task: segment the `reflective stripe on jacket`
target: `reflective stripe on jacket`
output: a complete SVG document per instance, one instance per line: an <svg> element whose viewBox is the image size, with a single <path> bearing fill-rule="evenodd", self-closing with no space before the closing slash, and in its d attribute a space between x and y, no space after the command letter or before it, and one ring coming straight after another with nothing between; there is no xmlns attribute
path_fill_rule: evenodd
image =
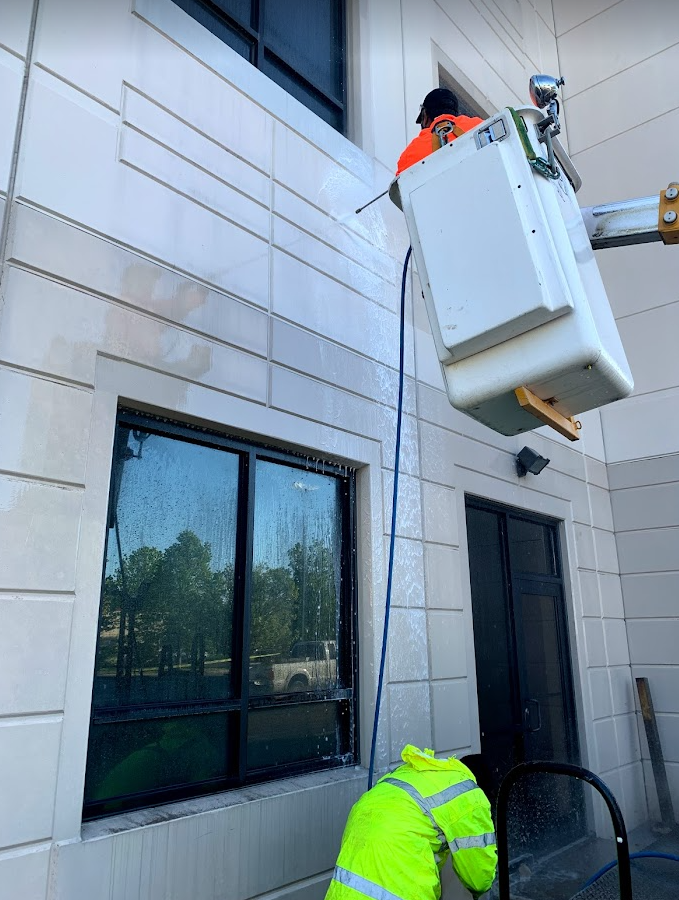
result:
<svg viewBox="0 0 679 900"><path fill-rule="evenodd" d="M383 778L353 806L348 819L337 863L325 900L359 900L366 897L376 900L440 900L440 871L450 853L457 876L472 893L480 894L488 890L494 879L497 860L493 827L488 800L478 787L470 770L456 759L436 760L430 751L422 751L408 745L402 753L405 764Z"/></svg>
<svg viewBox="0 0 679 900"><path fill-rule="evenodd" d="M444 115L436 118L429 128L422 129L418 135L409 143L399 158L396 173L397 177L404 170L434 152L432 140L432 131L436 124L444 120L452 121L461 132L468 132L483 122L483 119L476 117Z"/></svg>

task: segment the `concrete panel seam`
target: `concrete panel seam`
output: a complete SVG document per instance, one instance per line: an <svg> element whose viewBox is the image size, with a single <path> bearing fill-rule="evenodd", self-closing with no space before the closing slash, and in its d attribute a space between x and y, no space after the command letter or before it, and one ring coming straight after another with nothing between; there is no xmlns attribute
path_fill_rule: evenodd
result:
<svg viewBox="0 0 679 900"><path fill-rule="evenodd" d="M29 473L11 471L0 468L0 475L18 480L58 487L67 490L84 490L85 486L85 482L72 482L65 480L33 475Z"/></svg>
<svg viewBox="0 0 679 900"><path fill-rule="evenodd" d="M262 174L268 180L273 180L270 173L258 166L255 162L237 153L214 138L183 117L131 83L123 79L122 84L123 99L126 92L134 93L206 140ZM191 159L183 156L174 148L168 145L136 125L126 117L125 104L123 103L120 111L122 124L142 134L161 146L200 168L204 168ZM253 199L251 195L241 190L236 186L224 181L227 184L249 199ZM215 175L218 180L224 180Z"/></svg>
<svg viewBox="0 0 679 900"><path fill-rule="evenodd" d="M159 374L179 381L185 384L193 384L223 394L241 399L245 399L250 403L260 406L266 406L266 399L262 400L251 396L246 396L238 393L234 390L230 390L212 385L206 385L204 382L198 381L185 375L179 375L138 361L134 361L134 365L151 372ZM97 350L97 356L106 359L117 362L130 362L130 361L110 353L105 352L101 350Z"/></svg>
<svg viewBox="0 0 679 900"><path fill-rule="evenodd" d="M637 534L645 534L651 532L655 533L675 530L679 527L675 524L668 524L670 525L652 526L648 526L643 528L623 529L618 528L615 532L609 532L609 533L630 535ZM626 574L651 574L649 573L623 573ZM668 571L663 569L663 572Z"/></svg>
<svg viewBox="0 0 679 900"><path fill-rule="evenodd" d="M655 116L653 116L628 128L623 129L608 136L602 140L596 141L573 152L572 158L575 163L579 156L584 153L618 138L642 128L650 123L669 115L677 109L675 108L672 110L666 110Z"/></svg>
<svg viewBox="0 0 679 900"><path fill-rule="evenodd" d="M138 248L63 215L56 211L21 197L15 202L77 229L89 235L97 238L125 251L203 286L216 293L237 301L261 313L263 307L231 291L226 291L223 286L214 283L202 278L167 261L144 252ZM28 271L33 271L33 267L11 257L8 261L18 268L24 268ZM91 288L84 288L85 292L90 292ZM38 273L42 274L41 270L37 269Z"/></svg>
<svg viewBox="0 0 679 900"><path fill-rule="evenodd" d="M19 108L17 118L14 143L12 154L6 199L6 204L0 232L0 300L2 296L1 290L6 268L5 260L14 200L21 142L23 131L31 65L33 60L39 0L33 0L33 5L30 24L25 66L19 102Z"/></svg>
<svg viewBox="0 0 679 900"><path fill-rule="evenodd" d="M207 342L235 350L247 356L252 356L258 359L264 359L265 355L254 350L244 348L241 344L232 344L213 334L184 324L158 314L95 289L78 283L22 262L12 261L12 268L16 269L46 280L82 294L105 302L139 316L188 334L196 335ZM62 379L56 376L52 377L45 374L43 377L59 382L69 383L67 379ZM91 387L84 383L73 381L74 385L80 387ZM12 363L11 368L24 369Z"/></svg>
<svg viewBox="0 0 679 900"><path fill-rule="evenodd" d="M285 214L274 208L272 202L271 215L293 226L304 234L313 238L330 249L337 251L337 247L330 240L326 240L319 234L312 231L307 227ZM396 276L392 279L385 278L375 271L362 263L353 256L340 252L341 256L349 260L369 273L381 278L398 289L398 280ZM393 257L388 256L380 248L368 243L359 235L352 231L352 240L365 244L367 249L373 253L382 253L392 263L396 262ZM340 224L339 220L332 217L324 210L324 214L332 224ZM294 194L303 202L312 207L312 204L306 199ZM290 187L285 185L285 190L294 193ZM275 184L281 185L272 179L272 188ZM271 244L275 243L272 237Z"/></svg>
<svg viewBox="0 0 679 900"><path fill-rule="evenodd" d="M484 4L481 6L474 6L479 14L498 38L522 66L525 62L520 59L520 54L528 59L528 54L521 48L517 39L512 36L508 30L490 8ZM513 47L508 44L502 34L492 25L494 21L507 36ZM520 40L522 36L509 24L510 28L514 30ZM488 15L484 14L484 10L487 10Z"/></svg>
<svg viewBox="0 0 679 900"><path fill-rule="evenodd" d="M83 383L29 368L21 366L17 364L0 361L0 369L8 372L20 374L25 374L48 383L76 389L84 393L92 394L92 387Z"/></svg>
<svg viewBox="0 0 679 900"><path fill-rule="evenodd" d="M0 49L4 52L13 57L24 63L25 56L15 49L10 47L5 44L0 40Z"/></svg>
<svg viewBox="0 0 679 900"><path fill-rule="evenodd" d="M170 145L144 130L139 125L123 121L121 130L128 130L134 133L159 147L223 185L254 204L270 212L270 203L261 201L251 194L201 164L194 159L181 153L177 148ZM212 140L194 127L194 131L206 140ZM206 207L217 215L221 215L215 207ZM174 186L161 181L159 182L171 189L176 190ZM151 177L156 177L145 170L138 170ZM215 145L227 153L232 153L226 148L221 148L221 145ZM131 164L119 156L119 161L124 163ZM190 199L196 200L190 195L185 195ZM176 117L184 125L184 120ZM266 181L270 180L268 175L265 175ZM249 230L244 226L240 225L245 230ZM231 154L239 159L236 154ZM235 220L229 220L238 224ZM255 232L256 236L262 236Z"/></svg>
<svg viewBox="0 0 679 900"><path fill-rule="evenodd" d="M618 70L611 75L577 92L570 95L569 99L573 99L586 93L594 89L600 85L611 81L620 75L631 70L640 65L651 60L660 55L677 46L679 42L667 46L646 57L637 60L630 65ZM643 122L632 127L643 127Z"/></svg>
<svg viewBox="0 0 679 900"><path fill-rule="evenodd" d="M29 841L6 845L0 850L0 860L17 855L24 855L19 852L24 851L29 852L43 849L46 850L51 849L52 843L49 838Z"/></svg>
<svg viewBox="0 0 679 900"><path fill-rule="evenodd" d="M645 315L646 313L667 307L672 306L678 302L676 298L667 301L645 307L643 309L628 313L620 314L616 315L616 322L632 318L636 316ZM661 184L660 187L664 187Z"/></svg>
<svg viewBox="0 0 679 900"><path fill-rule="evenodd" d="M310 263L307 259L276 243L271 244L280 252L298 261L308 268L319 273L325 277L339 285L344 289L361 296L382 309L394 314L394 308L381 303L375 300L373 296L362 292L351 286L328 271ZM393 282L389 282L385 279L380 279L391 285L396 289ZM366 271L372 274L371 270L361 266ZM360 263L350 260L355 265L360 266ZM374 277L381 278L378 275ZM349 259L343 256L342 258Z"/></svg>
<svg viewBox="0 0 679 900"><path fill-rule="evenodd" d="M66 78L60 73L52 69L40 62L36 62L35 67L44 72L61 83L84 97L88 100L112 114L119 116L121 110L113 106L86 91L83 87L73 82Z"/></svg>
<svg viewBox="0 0 679 900"><path fill-rule="evenodd" d="M20 714L13 714L6 716L0 716L0 729L5 728L18 727L24 725L48 725L61 724L63 717L63 711L53 711L51 712L43 712Z"/></svg>
<svg viewBox="0 0 679 900"><path fill-rule="evenodd" d="M267 242L260 233L247 226L197 198L191 194L181 190L178 186L174 185L126 159L121 155L118 162L155 182L161 186L194 204L252 236L262 241ZM130 129L141 136L148 140L153 140L140 132ZM187 160L188 164L200 169L195 163ZM258 202L248 198L254 203L261 206ZM185 161L184 157L177 157Z"/></svg>
<svg viewBox="0 0 679 900"><path fill-rule="evenodd" d="M611 7L607 7L607 8L587 18L566 30L557 34L557 38L561 38L591 21L607 12ZM618 0L610 5L613 7L624 0Z"/></svg>

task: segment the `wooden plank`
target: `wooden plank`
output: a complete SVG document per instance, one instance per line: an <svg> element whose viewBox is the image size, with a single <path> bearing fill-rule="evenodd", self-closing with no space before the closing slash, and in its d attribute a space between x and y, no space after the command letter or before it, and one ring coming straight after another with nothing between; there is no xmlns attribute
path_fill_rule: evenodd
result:
<svg viewBox="0 0 679 900"><path fill-rule="evenodd" d="M666 245L679 243L679 196L672 196L672 189L679 189L679 182L670 182L668 188L660 192L658 222L658 231L663 241ZM667 213L674 213L674 219L670 218L669 222L664 218ZM670 197L666 196L670 192Z"/></svg>
<svg viewBox="0 0 679 900"><path fill-rule="evenodd" d="M663 827L669 830L675 826L675 820L673 807L662 751L648 679L644 677L636 677L636 683L649 749Z"/></svg>
<svg viewBox="0 0 679 900"><path fill-rule="evenodd" d="M523 385L515 390L515 395L521 407L541 421L572 441L576 441L580 439L578 423L572 418L568 418L559 413L551 406L539 398Z"/></svg>

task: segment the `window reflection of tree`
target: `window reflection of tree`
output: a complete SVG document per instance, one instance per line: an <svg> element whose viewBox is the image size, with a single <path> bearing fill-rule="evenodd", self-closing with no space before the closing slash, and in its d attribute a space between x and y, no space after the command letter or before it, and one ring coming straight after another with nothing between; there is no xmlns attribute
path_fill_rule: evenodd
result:
<svg viewBox="0 0 679 900"><path fill-rule="evenodd" d="M102 608L102 634L98 663L99 672L113 668L111 641L104 638L118 618L118 637L115 662L117 694L120 700L133 701L143 699L136 694L143 693L144 699L199 699L212 691L203 681L206 674L230 682L233 606L233 567L229 565L217 572L211 570L212 551L209 542L202 542L193 531L184 530L164 552L154 547L142 546L125 556L120 552L118 570L105 579ZM147 698L147 676L155 668L158 682L165 682L165 687L155 686L157 697ZM133 689L133 675L138 682Z"/></svg>
<svg viewBox="0 0 679 900"><path fill-rule="evenodd" d="M211 659L210 674L223 684L219 696L229 694L233 608L233 565L216 572L211 568L212 552L210 544L202 541L192 530L184 529L164 552L153 546L141 546L125 556L122 549L118 516L120 491L125 462L141 458L143 442L151 435L132 430L132 437L140 444L137 454L128 446L131 429L120 428L114 454L109 527L113 530L118 566L114 573L106 577L103 592L97 667L100 676L115 667L115 692L117 705L153 700L202 699L213 691L204 682L206 657ZM148 676L153 669L155 675L152 698L147 696L150 686ZM114 644L112 633L115 629L118 633Z"/></svg>
<svg viewBox="0 0 679 900"><path fill-rule="evenodd" d="M309 616L305 608L305 602L297 606L293 630L300 640L332 640L337 638L337 622L338 600L335 590L335 569L339 562L332 551L323 540L317 539L307 546L299 543L295 544L288 553L293 578L305 598L313 598L315 605L314 615Z"/></svg>
<svg viewBox="0 0 679 900"><path fill-rule="evenodd" d="M142 458L143 443L152 435L121 426L114 453L109 526L113 533L116 570L104 578L99 643L97 654L98 701L123 707L140 703L210 699L231 696L231 667L234 609L234 568L232 563L217 572L212 569L212 548L190 529L182 530L166 551L145 544L125 555L119 525L120 492L126 463ZM329 535L307 542L307 519L310 511L304 503L301 539L287 551L287 565L272 568L262 563L253 566L251 583L250 652L252 660L286 658L295 640L337 640L339 610L338 575L339 560ZM115 698L110 696L106 686L115 670ZM139 444L137 453L129 446L130 437ZM307 490L316 490L301 482L294 482Z"/></svg>
<svg viewBox="0 0 679 900"><path fill-rule="evenodd" d="M307 539L307 529L308 505L305 501L302 505L302 540L300 598L301 598L301 618L299 635L302 640L307 639L306 622L306 605L307 601L306 588ZM292 485L293 489L301 492L301 496L306 499L309 492L317 491L318 487L309 484L300 480L295 480Z"/></svg>
<svg viewBox="0 0 679 900"><path fill-rule="evenodd" d="M307 547L299 541L288 551L288 567L270 568L263 563L254 566L252 575L251 628L251 656L256 657L274 655L287 656L295 640L335 640L337 636L337 617L338 599L335 592L335 569L340 563L322 540L315 540ZM304 612L304 596L316 598L315 614L311 618Z"/></svg>
<svg viewBox="0 0 679 900"><path fill-rule="evenodd" d="M229 785L246 773L318 767L343 758L353 741L351 672L346 684L336 654L345 652L338 627L346 614L345 500L350 484L336 473L312 472L295 458L272 459L267 452L229 440L220 447L182 432L149 423L149 429L124 414L118 421L111 476L107 550L101 603L85 793L87 816L148 804L149 796L183 796ZM317 688L330 689L342 683L348 693L323 701L273 696L289 663L333 660L333 665L318 668ZM241 660L251 674L241 693L234 692L231 678L234 657L239 665L233 681L239 687ZM249 489L248 465L264 472L260 490ZM301 494L289 488L295 477L312 489ZM243 660L241 650L249 650L249 660Z"/></svg>

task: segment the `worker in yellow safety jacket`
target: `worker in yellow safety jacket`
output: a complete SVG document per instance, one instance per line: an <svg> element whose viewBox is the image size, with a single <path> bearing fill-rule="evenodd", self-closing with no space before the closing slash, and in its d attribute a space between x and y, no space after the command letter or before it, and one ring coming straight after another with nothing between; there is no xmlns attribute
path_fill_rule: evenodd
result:
<svg viewBox="0 0 679 900"><path fill-rule="evenodd" d="M456 758L436 759L432 750L422 750L407 744L402 753L403 765L384 776L356 802L349 815L326 900L439 900L441 893L440 873L450 853L455 872L464 886L477 898L491 887L495 877L497 862L496 844L489 802L470 769Z"/></svg>

